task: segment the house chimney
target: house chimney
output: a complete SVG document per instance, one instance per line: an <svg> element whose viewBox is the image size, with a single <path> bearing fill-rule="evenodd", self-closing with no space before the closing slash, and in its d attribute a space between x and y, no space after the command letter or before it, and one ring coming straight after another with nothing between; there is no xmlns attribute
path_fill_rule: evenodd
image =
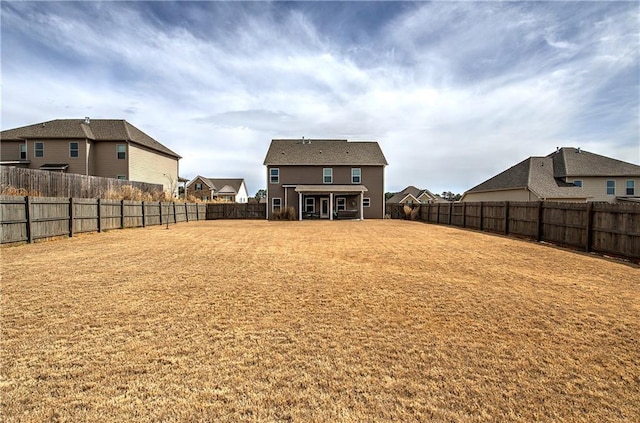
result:
<svg viewBox="0 0 640 423"><path fill-rule="evenodd" d="M85 117L84 119L84 123L86 124L90 124L90 117Z"/></svg>

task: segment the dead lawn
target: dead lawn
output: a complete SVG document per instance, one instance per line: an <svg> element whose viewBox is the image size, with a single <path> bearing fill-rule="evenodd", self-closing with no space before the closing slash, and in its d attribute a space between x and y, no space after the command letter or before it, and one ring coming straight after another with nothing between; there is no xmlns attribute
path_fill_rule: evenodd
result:
<svg viewBox="0 0 640 423"><path fill-rule="evenodd" d="M1 249L1 418L4 422L27 421L358 421L585 421L640 421L640 269L622 263L532 243L422 223L386 220L382 221L313 222L213 221L118 231Z"/></svg>

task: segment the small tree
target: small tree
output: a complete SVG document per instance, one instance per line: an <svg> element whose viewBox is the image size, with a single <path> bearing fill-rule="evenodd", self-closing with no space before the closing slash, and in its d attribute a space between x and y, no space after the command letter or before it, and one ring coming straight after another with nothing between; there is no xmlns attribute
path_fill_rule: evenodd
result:
<svg viewBox="0 0 640 423"><path fill-rule="evenodd" d="M260 202L261 199L266 198L267 193L265 189L259 189L256 193L254 198L255 198L257 202Z"/></svg>

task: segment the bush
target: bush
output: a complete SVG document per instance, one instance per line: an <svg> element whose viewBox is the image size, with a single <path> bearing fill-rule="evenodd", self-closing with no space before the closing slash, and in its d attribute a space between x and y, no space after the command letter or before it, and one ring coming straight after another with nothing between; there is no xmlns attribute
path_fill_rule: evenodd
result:
<svg viewBox="0 0 640 423"><path fill-rule="evenodd" d="M272 220L287 220L291 221L296 220L296 213L294 208L292 207L288 207L272 213Z"/></svg>

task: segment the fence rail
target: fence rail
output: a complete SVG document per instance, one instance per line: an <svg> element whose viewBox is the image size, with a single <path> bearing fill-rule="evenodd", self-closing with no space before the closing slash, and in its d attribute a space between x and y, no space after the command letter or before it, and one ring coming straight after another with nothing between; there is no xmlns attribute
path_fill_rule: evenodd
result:
<svg viewBox="0 0 640 423"><path fill-rule="evenodd" d="M71 198L16 196L0 196L0 243L31 242L38 239L67 235L71 237L75 234L87 232L100 232L104 230L142 227L200 220L205 220L207 215L207 205L195 203L145 202L122 200L110 200L83 198Z"/></svg>
<svg viewBox="0 0 640 423"><path fill-rule="evenodd" d="M569 203L547 202L480 202L476 203L438 203L417 205L419 210L413 214L417 220L429 223L435 223L473 229L523 238L581 249L585 251L612 255L640 262L640 205L621 203ZM391 218L400 219L407 218L403 204L386 204L386 212Z"/></svg>
<svg viewBox="0 0 640 423"><path fill-rule="evenodd" d="M38 193L42 196L49 197L76 198L97 198L106 197L110 191L115 191L125 186L132 186L139 189L143 192L152 194L157 193L162 193L164 189L162 184L147 183L84 175L13 167L7 166L0 166L0 191L6 192L7 188L23 189L29 193Z"/></svg>

